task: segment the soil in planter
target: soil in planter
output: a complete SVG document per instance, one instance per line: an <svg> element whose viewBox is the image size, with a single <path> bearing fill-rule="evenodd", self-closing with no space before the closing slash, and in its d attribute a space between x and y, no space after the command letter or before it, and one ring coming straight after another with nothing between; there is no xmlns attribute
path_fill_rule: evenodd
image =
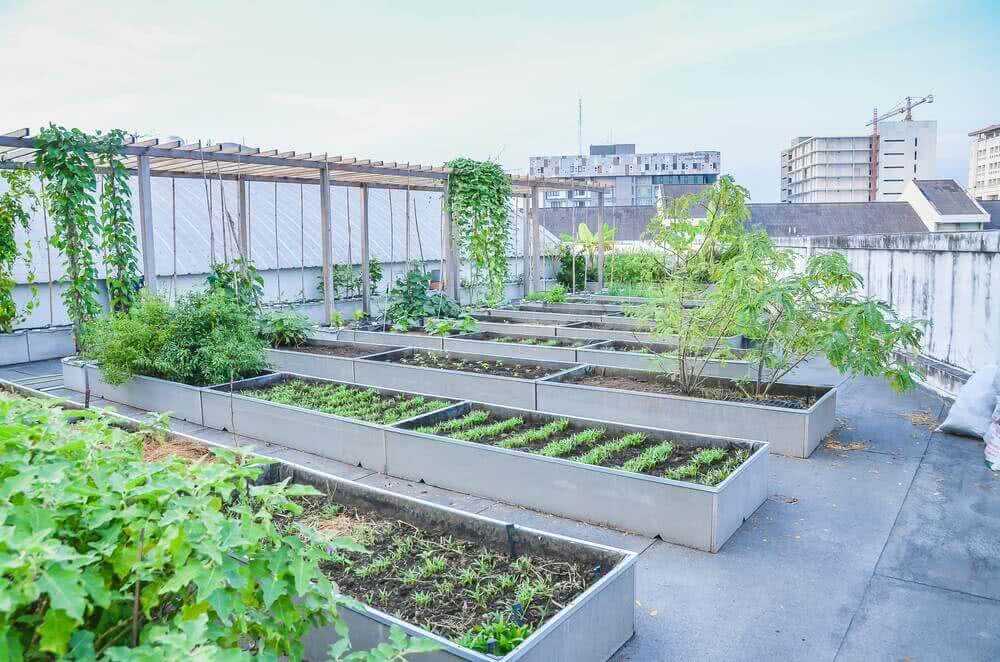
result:
<svg viewBox="0 0 1000 662"><path fill-rule="evenodd" d="M613 341L610 345L594 348L599 350L654 355L662 355L668 357L677 356L674 348L665 352L660 351L644 343L628 341ZM740 360L741 353L721 344L714 352L709 349L690 349L687 353L689 357L698 358L709 356L717 360Z"/></svg>
<svg viewBox="0 0 1000 662"><path fill-rule="evenodd" d="M389 361L406 365L457 371L496 376L512 377L533 380L555 373L555 369L537 365L516 363L508 360L489 359L473 360L446 356L438 353L428 352L416 352L386 359Z"/></svg>
<svg viewBox="0 0 1000 662"><path fill-rule="evenodd" d="M570 376L564 382L596 387L692 397L713 400L732 402L748 403L799 410L806 410L815 402L815 398L807 396L776 394L769 394L766 398L758 399L746 397L744 393L734 388L712 387L706 386L700 387L689 393L684 393L678 384L664 380L645 379L626 375L583 374L579 376Z"/></svg>
<svg viewBox="0 0 1000 662"><path fill-rule="evenodd" d="M389 346L382 350L363 347L349 343L332 345L313 345L309 344L298 346L288 346L277 348L284 350L304 353L346 358L352 358L369 355L383 351L387 351Z"/></svg>
<svg viewBox="0 0 1000 662"><path fill-rule="evenodd" d="M625 326L621 324L613 323L591 322L581 322L573 324L572 328L577 329L583 328L601 330L624 331L632 331L640 333L649 333L653 331L651 327L642 325L637 327Z"/></svg>
<svg viewBox="0 0 1000 662"><path fill-rule="evenodd" d="M489 333L484 335L478 340L524 345L546 347L559 347L574 348L602 341L594 340L570 338L561 338L551 337L506 335Z"/></svg>
<svg viewBox="0 0 1000 662"><path fill-rule="evenodd" d="M248 389L239 391L240 395L277 403L291 405L326 413L373 423L387 424L440 409L453 403L443 400L430 400L424 397L401 394L384 394L374 389L340 384L308 382L301 380L287 380L262 389Z"/></svg>
<svg viewBox="0 0 1000 662"><path fill-rule="evenodd" d="M567 419L557 419L543 422L517 417L501 417L486 409L473 409L467 415L427 426L417 427L414 431L579 462L599 466L713 486L722 482L751 455L749 449L734 447L689 448L664 437L639 433L615 435L598 426L586 428Z"/></svg>
<svg viewBox="0 0 1000 662"><path fill-rule="evenodd" d="M366 548L369 553L341 552L335 560L324 564L323 569L343 593L403 620L460 643L478 626L491 624L499 614L523 620L534 631L606 573L603 567L591 567L581 562L534 556L510 557L464 539L418 528L408 523L343 506L325 497L311 497L301 500L305 512L295 518L295 522L312 528L326 538L349 537ZM279 523L291 531L291 519Z"/></svg>

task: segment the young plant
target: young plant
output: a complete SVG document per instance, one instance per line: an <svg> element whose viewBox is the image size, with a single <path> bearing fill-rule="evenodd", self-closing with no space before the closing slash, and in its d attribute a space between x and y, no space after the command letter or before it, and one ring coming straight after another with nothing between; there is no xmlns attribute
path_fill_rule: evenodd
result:
<svg viewBox="0 0 1000 662"><path fill-rule="evenodd" d="M330 327L337 329L341 328L345 326L345 322L342 315L339 311L335 311L331 314L330 323Z"/></svg>
<svg viewBox="0 0 1000 662"><path fill-rule="evenodd" d="M354 321L359 322L363 321L367 316L363 309L358 309L354 311L353 316Z"/></svg>
<svg viewBox="0 0 1000 662"><path fill-rule="evenodd" d="M583 455L573 458L574 460L585 464L598 465L602 464L617 454L630 448L643 445L646 441L646 437L644 433L631 433L613 441L602 444L593 448Z"/></svg>
<svg viewBox="0 0 1000 662"><path fill-rule="evenodd" d="M557 303L566 303L566 288L561 285L556 285L550 289L538 292L532 292L523 298L527 301L538 301L552 304Z"/></svg>
<svg viewBox="0 0 1000 662"><path fill-rule="evenodd" d="M451 419L442 423L415 428L415 431L427 434L436 434L453 432L458 431L484 423L490 417L490 412L486 410L475 410L462 417L455 419Z"/></svg>
<svg viewBox="0 0 1000 662"><path fill-rule="evenodd" d="M453 435L453 438L468 441L479 441L501 435L522 425L524 421L521 417L513 417L494 423L480 426L465 430Z"/></svg>
<svg viewBox="0 0 1000 662"><path fill-rule="evenodd" d="M276 311L264 315L260 321L260 334L271 347L279 347L300 346L304 344L313 325L310 319L306 316L287 311Z"/></svg>
<svg viewBox="0 0 1000 662"><path fill-rule="evenodd" d="M514 449L519 448L548 439L553 436L563 432L568 428L570 423L568 419L562 419L550 422L540 427L517 434L501 441L496 446L507 449Z"/></svg>
<svg viewBox="0 0 1000 662"><path fill-rule="evenodd" d="M212 270L206 278L206 284L210 290L223 292L244 307L260 311L264 288L264 282L263 277L250 260L242 257L235 257L228 263L219 262L212 266Z"/></svg>
<svg viewBox="0 0 1000 662"><path fill-rule="evenodd" d="M648 471L657 465L665 461L673 454L674 448L673 444L669 442L663 442L659 444L645 449L639 456L630 459L621 465L621 469L625 471L640 473Z"/></svg>
<svg viewBox="0 0 1000 662"><path fill-rule="evenodd" d="M589 428L560 440L549 443L539 451L539 454L549 457L561 457L566 455L579 448L592 445L604 437L606 432L605 428Z"/></svg>

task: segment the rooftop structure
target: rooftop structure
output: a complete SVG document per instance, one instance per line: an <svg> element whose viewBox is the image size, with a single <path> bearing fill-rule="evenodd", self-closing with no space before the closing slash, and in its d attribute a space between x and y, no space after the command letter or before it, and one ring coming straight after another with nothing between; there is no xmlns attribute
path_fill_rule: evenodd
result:
<svg viewBox="0 0 1000 662"><path fill-rule="evenodd" d="M986 200L1000 200L1000 124L995 124L969 133L972 139L970 146L968 185L969 192L976 198Z"/></svg>

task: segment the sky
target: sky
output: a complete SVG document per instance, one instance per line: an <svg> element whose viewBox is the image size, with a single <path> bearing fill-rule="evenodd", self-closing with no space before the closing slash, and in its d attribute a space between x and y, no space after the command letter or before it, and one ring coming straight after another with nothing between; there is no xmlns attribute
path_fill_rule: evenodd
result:
<svg viewBox="0 0 1000 662"><path fill-rule="evenodd" d="M513 173L526 174L529 156L577 153L577 101L583 99L583 143L627 142L646 152L720 150L723 170L748 187L755 202L778 201L779 151L799 135L864 135L873 107L890 108L906 96L935 95L935 103L917 108L914 118L938 120L938 175L967 184L969 131L1000 122L1000 47L1000 2L842 1L834 3L772 2L451 2L186 2L0 2L0 60L3 64L0 132L55 123L87 130L118 128L147 135L236 142L264 148L436 165L458 156L497 160Z"/></svg>

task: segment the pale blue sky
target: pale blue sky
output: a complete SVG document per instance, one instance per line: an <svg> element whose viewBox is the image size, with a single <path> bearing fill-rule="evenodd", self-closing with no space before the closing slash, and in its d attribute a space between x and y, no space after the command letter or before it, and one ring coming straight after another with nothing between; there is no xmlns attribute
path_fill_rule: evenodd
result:
<svg viewBox="0 0 1000 662"><path fill-rule="evenodd" d="M938 120L938 175L967 184L968 131L1000 121L1000 47L1000 2L881 2L844 0L815 9L802 2L506 2L498 3L442 2L14 2L0 0L0 58L4 69L0 132L54 122L90 129L118 127L150 134L245 142L256 146L435 164L460 155L498 159L513 172L525 172L529 155L576 152L576 97L584 97L583 142L635 142L642 151L722 150L723 168L749 187L756 202L778 199L778 153L794 135L864 133L873 106L890 107L906 95L935 94L935 104L918 109L917 118Z"/></svg>

